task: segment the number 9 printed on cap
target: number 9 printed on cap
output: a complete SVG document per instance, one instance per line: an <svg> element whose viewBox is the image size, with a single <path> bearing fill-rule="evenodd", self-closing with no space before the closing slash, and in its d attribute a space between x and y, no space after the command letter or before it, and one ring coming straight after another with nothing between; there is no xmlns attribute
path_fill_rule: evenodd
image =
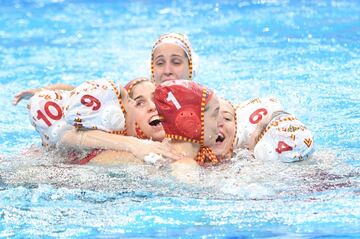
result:
<svg viewBox="0 0 360 239"><path fill-rule="evenodd" d="M68 124L74 126L79 129L98 129L109 132L124 134L126 124L125 119L125 110L121 98L121 92L120 87L116 86L112 81L106 80L94 80L92 81L88 81L82 84L71 91L65 113L65 119Z"/></svg>

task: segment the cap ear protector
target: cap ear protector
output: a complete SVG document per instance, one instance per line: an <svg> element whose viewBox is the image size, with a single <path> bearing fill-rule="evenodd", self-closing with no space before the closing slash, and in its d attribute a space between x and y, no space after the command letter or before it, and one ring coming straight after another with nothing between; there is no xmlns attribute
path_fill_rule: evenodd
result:
<svg viewBox="0 0 360 239"><path fill-rule="evenodd" d="M198 116L196 112L196 111L189 107L188 107L180 109L175 117L175 126L177 127L178 131L182 133L185 137L192 138L196 138L200 137L201 131L201 120Z"/></svg>

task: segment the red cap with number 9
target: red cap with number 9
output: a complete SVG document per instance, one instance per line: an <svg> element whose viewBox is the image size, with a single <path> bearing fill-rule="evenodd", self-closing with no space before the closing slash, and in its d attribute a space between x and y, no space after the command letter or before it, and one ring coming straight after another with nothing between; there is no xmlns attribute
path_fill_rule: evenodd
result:
<svg viewBox="0 0 360 239"><path fill-rule="evenodd" d="M166 133L166 137L186 141L203 144L204 136L204 116L205 106L211 98L213 92L206 88L194 82L186 80L175 80L173 81L168 81L164 82L158 86L155 91L154 98L155 104L162 121L162 124Z"/></svg>

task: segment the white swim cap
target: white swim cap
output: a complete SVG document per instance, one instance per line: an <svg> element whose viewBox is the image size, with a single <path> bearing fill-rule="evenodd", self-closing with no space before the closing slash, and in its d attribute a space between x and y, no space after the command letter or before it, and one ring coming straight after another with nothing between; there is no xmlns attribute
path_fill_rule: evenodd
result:
<svg viewBox="0 0 360 239"><path fill-rule="evenodd" d="M43 90L36 93L29 101L28 108L29 112L29 118L31 123L39 133L42 139L43 146L55 146L62 137L63 133L67 130L72 128L72 126L65 123L63 114L64 108L69 97L69 91L51 90Z"/></svg>
<svg viewBox="0 0 360 239"><path fill-rule="evenodd" d="M153 55L156 49L162 44L166 43L170 44L174 44L182 48L184 51L188 59L189 63L189 79L192 80L196 75L198 71L199 67L199 57L194 51L191 45L191 43L186 35L178 33L168 33L161 35L154 44L152 49L151 60L151 66L152 80L154 77L154 68Z"/></svg>
<svg viewBox="0 0 360 239"><path fill-rule="evenodd" d="M87 81L74 89L71 92L68 102L67 110L65 112L65 119L70 125L74 125L76 128L89 129L99 129L108 132L125 134L126 127L125 110L121 98L121 86L114 85L113 81L101 79L99 80Z"/></svg>
<svg viewBox="0 0 360 239"><path fill-rule="evenodd" d="M234 144L234 148L248 148L250 147L249 143L253 141L254 136L260 133L259 130L261 130L263 126L263 122L268 122L273 113L284 109L278 100L272 97L265 97L263 98L256 98L248 100L244 102L237 107L235 112L236 116L236 123L237 127L236 131Z"/></svg>
<svg viewBox="0 0 360 239"><path fill-rule="evenodd" d="M314 150L314 141L312 133L307 129L303 123L296 119L293 115L288 114L284 114L277 117L270 122L264 131L260 136L259 140L254 149L254 154L256 159L265 161L274 160L284 162L293 162L305 160L311 156Z"/></svg>
<svg viewBox="0 0 360 239"><path fill-rule="evenodd" d="M125 121L125 117L123 112L121 108L117 106L113 105L104 108L101 117L103 127L109 131L117 131L122 130L126 128Z"/></svg>

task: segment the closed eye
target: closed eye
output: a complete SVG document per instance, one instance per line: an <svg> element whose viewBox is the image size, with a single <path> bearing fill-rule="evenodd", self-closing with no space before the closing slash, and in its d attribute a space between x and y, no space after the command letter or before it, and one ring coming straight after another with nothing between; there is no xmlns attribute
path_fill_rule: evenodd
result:
<svg viewBox="0 0 360 239"><path fill-rule="evenodd" d="M155 65L160 66L166 63L165 62L161 57L160 59L159 59L155 61Z"/></svg>
<svg viewBox="0 0 360 239"><path fill-rule="evenodd" d="M182 63L182 61L178 59L174 59L173 61L172 59L172 63L175 65L181 65Z"/></svg>

